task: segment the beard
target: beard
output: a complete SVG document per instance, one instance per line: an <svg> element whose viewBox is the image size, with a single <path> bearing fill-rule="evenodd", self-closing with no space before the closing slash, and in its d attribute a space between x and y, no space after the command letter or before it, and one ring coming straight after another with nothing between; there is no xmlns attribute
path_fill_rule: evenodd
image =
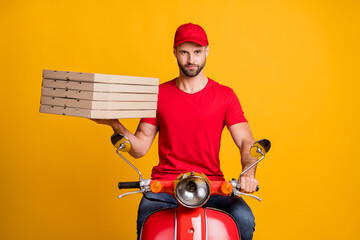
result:
<svg viewBox="0 0 360 240"><path fill-rule="evenodd" d="M189 64L181 65L178 60L177 62L179 67L184 74L189 77L196 77L203 69L205 65L206 61L205 61L200 65L194 64L196 65ZM188 66L196 66L196 68L194 69L187 69Z"/></svg>

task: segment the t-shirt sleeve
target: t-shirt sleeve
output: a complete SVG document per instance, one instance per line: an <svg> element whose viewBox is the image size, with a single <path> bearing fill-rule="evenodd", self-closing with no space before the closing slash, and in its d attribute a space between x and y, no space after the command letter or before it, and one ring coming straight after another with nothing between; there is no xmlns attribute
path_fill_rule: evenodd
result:
<svg viewBox="0 0 360 240"><path fill-rule="evenodd" d="M243 122L247 122L247 120L244 115L241 105L236 95L232 89L228 92L226 104L225 120L225 124L227 127L228 128L233 125L239 123Z"/></svg>
<svg viewBox="0 0 360 240"><path fill-rule="evenodd" d="M143 118L139 121L142 122L148 123L155 126L158 126L157 119L155 118Z"/></svg>

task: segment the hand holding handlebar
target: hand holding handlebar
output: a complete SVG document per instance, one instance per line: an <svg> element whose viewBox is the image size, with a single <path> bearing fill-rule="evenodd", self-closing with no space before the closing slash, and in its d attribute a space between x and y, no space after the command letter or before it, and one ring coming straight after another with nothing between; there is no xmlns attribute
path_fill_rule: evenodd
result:
<svg viewBox="0 0 360 240"><path fill-rule="evenodd" d="M258 190L258 184L259 184L258 180L253 177L242 176L240 179L240 186L241 192L248 193L252 193Z"/></svg>

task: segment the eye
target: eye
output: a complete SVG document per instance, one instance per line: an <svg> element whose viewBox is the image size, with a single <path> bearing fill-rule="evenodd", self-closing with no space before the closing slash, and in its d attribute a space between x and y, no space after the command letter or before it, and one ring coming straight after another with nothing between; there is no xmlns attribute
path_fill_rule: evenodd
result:
<svg viewBox="0 0 360 240"><path fill-rule="evenodd" d="M201 52L202 51L199 50L195 51L195 54L199 55Z"/></svg>

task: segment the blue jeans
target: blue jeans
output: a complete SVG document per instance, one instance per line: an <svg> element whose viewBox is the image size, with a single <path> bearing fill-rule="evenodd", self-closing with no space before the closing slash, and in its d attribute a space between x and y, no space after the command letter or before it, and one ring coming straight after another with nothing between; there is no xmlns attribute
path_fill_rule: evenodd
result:
<svg viewBox="0 0 360 240"><path fill-rule="evenodd" d="M219 209L228 213L234 218L239 230L240 230L241 240L251 240L253 236L254 227L255 227L254 217L250 208L242 198L228 197L229 196L212 195L208 201L204 206L206 207L210 207ZM145 220L149 215L155 211L160 209L167 208L176 207L176 205L169 203L158 202L154 201L150 201L143 197L140 203L138 211L137 227L138 239L140 234L142 226ZM145 194L147 197L161 200L171 202L177 204L177 201L171 195L164 193L152 193L150 192Z"/></svg>

